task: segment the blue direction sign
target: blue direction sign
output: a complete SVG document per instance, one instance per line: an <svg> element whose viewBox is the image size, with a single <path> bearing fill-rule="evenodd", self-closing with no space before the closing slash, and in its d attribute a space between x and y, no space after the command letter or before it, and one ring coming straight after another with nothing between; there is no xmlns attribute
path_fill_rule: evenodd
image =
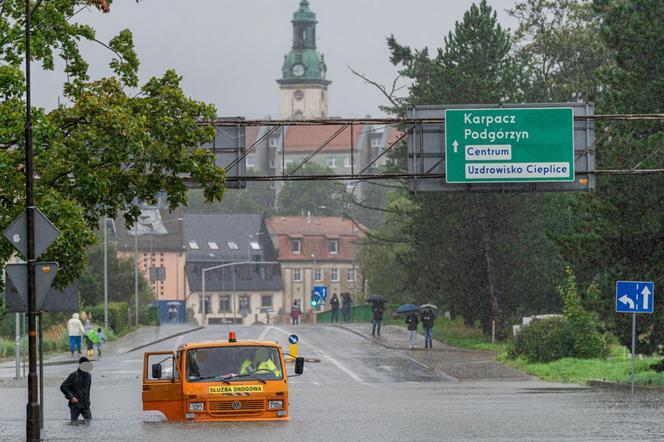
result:
<svg viewBox="0 0 664 442"><path fill-rule="evenodd" d="M654 297L654 282L630 281L616 281L616 312L621 313L653 313Z"/></svg>
<svg viewBox="0 0 664 442"><path fill-rule="evenodd" d="M297 344L299 340L297 335L293 334L289 336L288 340L290 344Z"/></svg>
<svg viewBox="0 0 664 442"><path fill-rule="evenodd" d="M313 289L313 297L314 299L318 298L323 305L326 301L328 290L329 289L325 286L314 286Z"/></svg>

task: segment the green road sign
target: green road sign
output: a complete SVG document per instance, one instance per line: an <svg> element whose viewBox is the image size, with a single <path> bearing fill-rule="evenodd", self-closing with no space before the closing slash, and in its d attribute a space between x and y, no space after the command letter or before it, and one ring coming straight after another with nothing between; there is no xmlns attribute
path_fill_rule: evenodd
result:
<svg viewBox="0 0 664 442"><path fill-rule="evenodd" d="M446 182L451 183L494 182L551 182L574 181L574 125L572 108L495 108L493 109L446 109L445 115L446 159Z"/></svg>

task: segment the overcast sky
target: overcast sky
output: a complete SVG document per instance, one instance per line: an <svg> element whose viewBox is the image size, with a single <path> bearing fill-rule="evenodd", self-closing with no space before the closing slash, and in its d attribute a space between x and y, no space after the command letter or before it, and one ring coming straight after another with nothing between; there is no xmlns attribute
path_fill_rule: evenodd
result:
<svg viewBox="0 0 664 442"><path fill-rule="evenodd" d="M300 0L142 0L139 4L132 0L114 0L110 14L103 15L95 10L84 11L77 15L78 20L95 26L99 40L106 41L125 27L133 31L135 45L141 62L140 76L142 80L161 74L168 68L174 68L183 78L183 88L188 95L216 105L220 116L244 116L248 118L280 117L279 89L275 80L280 77L283 58L291 46L292 14L298 8ZM333 82L329 89L329 112L331 116L362 117L368 114L379 116L378 106L386 103L380 93L350 72L347 65L382 83L391 84L397 71L390 63L385 38L393 33L400 43L416 48L427 46L432 49L442 46L443 39L473 2L468 0L309 0L319 22L317 31L318 49L324 54L328 69L327 78ZM33 96L36 105L53 108L62 94L63 75L59 73L36 73L33 77ZM85 45L84 53L91 66L90 72L92 79L108 75L109 52L99 45ZM514 5L515 0L488 0L497 12L502 25L513 29L517 25L504 11Z"/></svg>

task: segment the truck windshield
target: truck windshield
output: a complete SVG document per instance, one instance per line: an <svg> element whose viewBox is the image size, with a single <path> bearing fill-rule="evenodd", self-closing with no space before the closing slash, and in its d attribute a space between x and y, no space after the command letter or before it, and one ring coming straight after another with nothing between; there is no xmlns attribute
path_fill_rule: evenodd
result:
<svg viewBox="0 0 664 442"><path fill-rule="evenodd" d="M273 347L257 346L230 346L228 347L208 347L189 350L186 357L186 377L189 382L199 382L215 380L230 382L245 381L252 378L258 378L264 380L282 379L283 373L280 355L277 349Z"/></svg>

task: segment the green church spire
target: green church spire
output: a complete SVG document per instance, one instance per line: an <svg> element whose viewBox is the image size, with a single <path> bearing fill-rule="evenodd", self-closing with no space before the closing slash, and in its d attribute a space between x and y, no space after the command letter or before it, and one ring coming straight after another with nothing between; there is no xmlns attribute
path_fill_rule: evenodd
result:
<svg viewBox="0 0 664 442"><path fill-rule="evenodd" d="M331 83L325 79L327 69L325 63L323 55L316 51L316 24L317 26L316 14L310 9L308 0L301 0L300 5L293 15L292 23L293 29L293 42L291 51L285 56L284 63L282 67L282 77L278 82L279 84L300 83L319 83L327 85Z"/></svg>

